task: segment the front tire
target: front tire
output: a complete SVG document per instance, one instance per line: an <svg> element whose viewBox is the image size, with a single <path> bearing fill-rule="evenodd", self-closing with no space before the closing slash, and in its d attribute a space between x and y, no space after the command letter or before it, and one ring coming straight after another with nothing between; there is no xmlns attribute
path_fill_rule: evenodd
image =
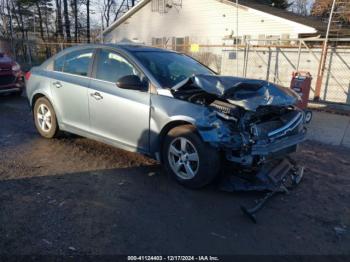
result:
<svg viewBox="0 0 350 262"><path fill-rule="evenodd" d="M203 142L192 125L183 125L170 130L166 136L163 144L162 153L162 157L166 171L181 184L187 187L194 188L204 187L213 181L220 171L220 159L219 152L214 148Z"/></svg>
<svg viewBox="0 0 350 262"><path fill-rule="evenodd" d="M34 109L33 111L35 124L36 128L40 134L42 136L46 138L53 138L57 136L59 131L56 115L54 110L51 104L45 97L42 97L35 101Z"/></svg>

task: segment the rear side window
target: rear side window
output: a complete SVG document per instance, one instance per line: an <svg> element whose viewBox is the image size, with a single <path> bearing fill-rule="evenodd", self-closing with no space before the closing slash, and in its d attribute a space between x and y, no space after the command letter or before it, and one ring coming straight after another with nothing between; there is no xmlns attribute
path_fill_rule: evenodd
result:
<svg viewBox="0 0 350 262"><path fill-rule="evenodd" d="M55 71L62 71L64 64L65 56L61 56L59 57L54 60L54 64L53 69Z"/></svg>
<svg viewBox="0 0 350 262"><path fill-rule="evenodd" d="M65 57L64 65L63 68L63 72L83 76L87 76L88 74L90 64L92 60L93 54L93 49L86 49L82 50L79 50L68 53Z"/></svg>

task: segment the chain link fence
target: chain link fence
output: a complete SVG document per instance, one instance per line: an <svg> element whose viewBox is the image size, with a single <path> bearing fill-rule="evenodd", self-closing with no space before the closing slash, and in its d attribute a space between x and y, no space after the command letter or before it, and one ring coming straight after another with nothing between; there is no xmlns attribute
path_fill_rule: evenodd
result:
<svg viewBox="0 0 350 262"><path fill-rule="evenodd" d="M267 80L285 86L290 86L291 77L293 71L305 71L310 72L313 77L310 99L313 99L315 90L316 80L318 76L322 52L323 39L309 39L269 40L254 40L250 39L243 41L237 45L232 41L226 41L226 43L203 45L192 44L187 43L174 45L170 44L160 45L152 44L155 46L174 50L185 53L195 58L215 71L220 74ZM328 44L327 57L322 82L320 97L321 101L345 104L350 105L350 39L331 39ZM49 57L66 48L77 44L75 43L39 43L17 41L11 45L7 42L7 46L0 43L0 48L15 56L17 60L25 70L29 70L32 66L39 65ZM152 43L145 43L151 45Z"/></svg>
<svg viewBox="0 0 350 262"><path fill-rule="evenodd" d="M321 62L323 39L297 39L293 40L275 40L271 43L266 43L266 40L246 40L244 44L206 45L196 47L196 52L191 52L191 46L187 46L186 52L222 75L230 75L265 80L289 87L293 71L303 71L310 72L313 78L311 89L310 99L314 99L317 77L322 78L322 82L320 96L320 101L346 104L350 105L350 39L333 39L329 41L326 56L326 62L323 74L319 71Z"/></svg>

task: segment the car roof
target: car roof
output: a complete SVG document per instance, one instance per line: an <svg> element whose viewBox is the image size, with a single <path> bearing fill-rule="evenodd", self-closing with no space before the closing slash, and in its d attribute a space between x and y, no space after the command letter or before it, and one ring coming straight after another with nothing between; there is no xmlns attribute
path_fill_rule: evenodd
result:
<svg viewBox="0 0 350 262"><path fill-rule="evenodd" d="M134 52L170 52L174 52L174 51L166 49L148 46L140 44L125 44L119 43L121 44L86 44L74 46L64 49L65 53L75 50L90 48L100 48L107 47L122 51L133 53Z"/></svg>
<svg viewBox="0 0 350 262"><path fill-rule="evenodd" d="M173 51L165 49L154 47L148 46L140 44L103 44L106 46L115 48L131 52L143 51L144 52L171 52Z"/></svg>
<svg viewBox="0 0 350 262"><path fill-rule="evenodd" d="M159 52L178 53L172 50L154 47L148 46L141 44L135 44L125 43L114 44L110 43L106 44L97 43L95 44L80 44L76 45L66 48L50 58L44 62L41 66L46 67L49 62L50 64L52 60L56 59L56 58L67 54L71 52L76 51L83 49L96 48L111 48L124 53L128 53L132 55L132 53L137 52Z"/></svg>

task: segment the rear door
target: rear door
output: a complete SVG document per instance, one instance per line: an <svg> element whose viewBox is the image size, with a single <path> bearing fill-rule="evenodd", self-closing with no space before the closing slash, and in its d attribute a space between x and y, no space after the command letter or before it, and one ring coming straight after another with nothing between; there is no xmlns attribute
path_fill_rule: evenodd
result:
<svg viewBox="0 0 350 262"><path fill-rule="evenodd" d="M116 82L122 77L128 75L137 75L146 81L144 76L133 64L120 54L108 49L100 49L96 55L96 59L94 63L94 73L91 80L88 97L89 101L90 120L92 132L100 136L113 142L117 142L120 146L130 150L134 149L140 151L147 152L149 144L149 125L150 103L150 92L143 90L132 90L122 89L116 86Z"/></svg>
<svg viewBox="0 0 350 262"><path fill-rule="evenodd" d="M77 130L88 131L90 123L89 121L88 102L88 88L90 81L89 75L94 51L92 48L88 49L76 50L57 58L54 62L54 70L51 74L51 90L55 105L55 109L57 110L61 120L61 128L71 130Z"/></svg>

